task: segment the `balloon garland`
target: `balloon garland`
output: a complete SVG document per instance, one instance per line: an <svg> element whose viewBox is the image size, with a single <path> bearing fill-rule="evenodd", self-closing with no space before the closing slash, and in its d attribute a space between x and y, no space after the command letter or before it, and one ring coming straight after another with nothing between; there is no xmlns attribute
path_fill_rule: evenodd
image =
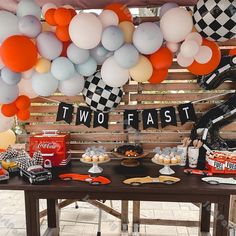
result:
<svg viewBox="0 0 236 236"><path fill-rule="evenodd" d="M98 15L91 13L77 13L74 8L68 5L58 6L52 3L47 3L40 8L34 1L20 0L16 10L16 15L0 9L0 68L1 72L0 85L0 102L1 106L0 119L0 132L6 131L11 128L13 116L17 116L20 120L25 121L30 117L30 99L39 96L50 96L58 90L66 96L75 96L82 93L87 104L94 110L107 111L113 109L122 98L122 86L126 84L129 79L139 82L148 82L154 84L161 83L168 75L168 70L171 66L176 55L178 64L196 75L207 75L217 68L221 59L220 49L215 41L224 41L234 37L236 16L235 11L228 11L227 9L235 8L230 1L226 1L206 0L199 0L192 13L174 3L165 3L160 10L160 24L149 22L141 23L135 28L130 10L125 6L119 3L110 4ZM115 91L116 99L113 104L107 102L106 107L97 109L93 101L98 101L92 92L109 87L110 92ZM102 89L94 83L99 79ZM101 72L97 74L98 66L101 66ZM235 49L232 49L231 55L235 55ZM46 21L40 21L42 15ZM224 18L224 22L219 21ZM214 10L217 6L218 10Z"/></svg>

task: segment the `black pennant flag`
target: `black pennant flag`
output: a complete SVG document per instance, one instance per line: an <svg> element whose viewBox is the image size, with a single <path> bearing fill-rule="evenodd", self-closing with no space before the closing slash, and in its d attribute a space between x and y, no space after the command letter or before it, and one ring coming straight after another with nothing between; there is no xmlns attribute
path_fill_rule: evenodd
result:
<svg viewBox="0 0 236 236"><path fill-rule="evenodd" d="M84 124L85 126L90 127L91 121L91 117L92 113L91 109L87 107L82 107L82 106L78 108L77 111L76 121L76 125Z"/></svg>
<svg viewBox="0 0 236 236"><path fill-rule="evenodd" d="M107 129L108 129L108 125L109 115L108 113L94 112L94 120L93 127L95 128L101 126Z"/></svg>
<svg viewBox="0 0 236 236"><path fill-rule="evenodd" d="M185 103L187 104L182 104L177 107L179 114L181 122L182 125L186 123L186 122L191 120L192 121L196 121L196 115L193 104L191 103Z"/></svg>
<svg viewBox="0 0 236 236"><path fill-rule="evenodd" d="M139 126L139 115L137 110L125 110L124 113L124 129L126 129L130 127L132 127L137 130L138 130Z"/></svg>
<svg viewBox="0 0 236 236"><path fill-rule="evenodd" d="M167 127L165 126L172 125L177 126L177 122L175 108L173 107L164 107L166 108L161 108L160 111L161 122L162 128Z"/></svg>
<svg viewBox="0 0 236 236"><path fill-rule="evenodd" d="M143 110L142 114L143 122L143 129L146 129L151 127L156 128L158 128L158 119L157 110L155 109L146 109L148 110Z"/></svg>
<svg viewBox="0 0 236 236"><path fill-rule="evenodd" d="M60 121L64 120L66 123L70 124L72 121L74 108L72 104L69 104L62 102L59 105L57 115L56 121Z"/></svg>

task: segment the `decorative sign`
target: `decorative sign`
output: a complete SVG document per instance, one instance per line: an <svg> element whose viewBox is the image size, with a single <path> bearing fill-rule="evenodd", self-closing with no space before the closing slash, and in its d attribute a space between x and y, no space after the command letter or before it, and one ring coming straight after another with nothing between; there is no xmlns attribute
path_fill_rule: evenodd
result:
<svg viewBox="0 0 236 236"><path fill-rule="evenodd" d="M177 121L176 117L175 108L173 107L164 107L166 108L161 108L160 112L161 122L162 128L167 127L165 126L172 125L177 126Z"/></svg>
<svg viewBox="0 0 236 236"><path fill-rule="evenodd" d="M138 130L139 124L139 115L137 110L125 110L124 113L124 129L128 129L127 128L131 127Z"/></svg>
<svg viewBox="0 0 236 236"><path fill-rule="evenodd" d="M142 113L143 124L143 128L144 130L148 128L157 128L158 130L158 114L156 109L146 109L148 110L144 110Z"/></svg>
<svg viewBox="0 0 236 236"><path fill-rule="evenodd" d="M64 120L65 122L69 124L71 123L73 118L73 114L74 108L72 104L69 104L62 102L59 105L58 110L57 117L56 121L60 121Z"/></svg>
<svg viewBox="0 0 236 236"><path fill-rule="evenodd" d="M179 114L181 122L182 125L186 123L186 122L190 120L192 121L196 121L196 114L192 103L185 103L187 104L182 104L177 107Z"/></svg>
<svg viewBox="0 0 236 236"><path fill-rule="evenodd" d="M107 129L108 129L108 122L109 118L108 113L104 113L100 112L101 113L97 112L94 112L94 118L93 127L95 128L101 126Z"/></svg>
<svg viewBox="0 0 236 236"><path fill-rule="evenodd" d="M84 124L85 126L90 127L91 121L91 117L92 113L91 109L87 107L82 107L82 106L78 108L77 111L76 121L76 125Z"/></svg>

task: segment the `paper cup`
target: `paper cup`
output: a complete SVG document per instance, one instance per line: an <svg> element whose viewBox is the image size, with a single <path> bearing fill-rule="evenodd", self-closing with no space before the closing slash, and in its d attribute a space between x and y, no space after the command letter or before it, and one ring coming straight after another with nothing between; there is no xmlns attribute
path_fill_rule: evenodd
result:
<svg viewBox="0 0 236 236"><path fill-rule="evenodd" d="M199 148L195 148L192 146L191 145L188 149L188 153L189 167L192 168L196 168L197 166L199 154Z"/></svg>
<svg viewBox="0 0 236 236"><path fill-rule="evenodd" d="M177 151L181 151L182 152L181 157L180 166L185 166L186 165L187 155L187 147L186 147L182 145L178 145L177 147Z"/></svg>

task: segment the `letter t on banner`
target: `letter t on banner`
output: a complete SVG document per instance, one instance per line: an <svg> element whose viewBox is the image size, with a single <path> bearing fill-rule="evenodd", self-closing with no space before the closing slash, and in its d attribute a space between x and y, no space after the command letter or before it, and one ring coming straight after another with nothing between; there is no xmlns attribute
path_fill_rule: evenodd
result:
<svg viewBox="0 0 236 236"><path fill-rule="evenodd" d="M185 103L187 104L182 104L177 107L179 114L181 122L182 125L186 123L186 122L191 120L192 121L196 121L196 115L193 104L191 103Z"/></svg>
<svg viewBox="0 0 236 236"><path fill-rule="evenodd" d="M137 130L138 130L139 126L139 115L137 110L125 110L124 113L124 129L126 129L130 127L132 127Z"/></svg>
<svg viewBox="0 0 236 236"><path fill-rule="evenodd" d="M56 121L60 121L64 120L66 123L70 124L72 121L74 108L72 104L69 104L62 102L59 105L57 115Z"/></svg>

